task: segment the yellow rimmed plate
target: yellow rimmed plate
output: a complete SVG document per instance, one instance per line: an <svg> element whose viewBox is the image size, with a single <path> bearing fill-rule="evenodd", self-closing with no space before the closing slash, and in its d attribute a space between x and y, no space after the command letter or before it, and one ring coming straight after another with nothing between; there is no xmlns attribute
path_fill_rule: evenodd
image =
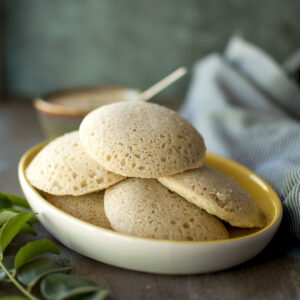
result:
<svg viewBox="0 0 300 300"><path fill-rule="evenodd" d="M265 248L272 238L279 227L282 217L282 206L280 200L274 191L268 184L252 171L233 161L211 153L207 153L206 164L234 178L243 188L247 190L266 215L267 223L265 227L260 229L243 229L229 228L230 234L230 239L204 242L191 242L160 240L136 237L101 228L85 222L67 214L46 201L28 182L25 175L25 169L33 158L43 147L45 143L32 148L24 154L20 161L18 171L20 184L24 193L33 210L38 213L38 218L48 231L63 244L73 250L93 259L112 265L133 270L165 274L184 274L207 273L223 270L240 264L252 258Z"/></svg>

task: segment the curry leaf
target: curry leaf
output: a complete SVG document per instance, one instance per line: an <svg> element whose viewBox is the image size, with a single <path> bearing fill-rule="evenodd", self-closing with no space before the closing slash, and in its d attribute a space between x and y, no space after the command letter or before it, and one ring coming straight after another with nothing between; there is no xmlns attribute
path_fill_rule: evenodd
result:
<svg viewBox="0 0 300 300"><path fill-rule="evenodd" d="M36 215L34 215L26 222L31 225L35 224L39 222L38 217L37 219Z"/></svg>
<svg viewBox="0 0 300 300"><path fill-rule="evenodd" d="M9 211L10 212L14 214L14 215L19 214L19 213L28 211L27 209L16 207L12 207L8 208L0 208L0 213ZM37 218L34 216L27 222L31 224L38 222Z"/></svg>
<svg viewBox="0 0 300 300"><path fill-rule="evenodd" d="M13 238L18 234L20 230L23 226L34 214L34 213L27 212L23 212L9 219L3 226L0 231L0 260L2 260L3 254L6 248Z"/></svg>
<svg viewBox="0 0 300 300"><path fill-rule="evenodd" d="M96 292L83 295L76 297L76 300L101 300L105 299L108 294L109 294L109 290L107 289L100 289L100 290Z"/></svg>
<svg viewBox="0 0 300 300"><path fill-rule="evenodd" d="M85 278L80 277L75 275L70 275L64 274L58 273L60 274L53 274L49 275L44 279L41 284L41 292L44 297L49 300L62 300L67 298L81 295L102 290L102 289L93 282Z"/></svg>
<svg viewBox="0 0 300 300"><path fill-rule="evenodd" d="M15 211L1 209L0 212L0 227L1 227L11 218L18 214L19 213L13 212Z"/></svg>
<svg viewBox="0 0 300 300"><path fill-rule="evenodd" d="M18 250L16 256L3 256L6 248L17 234L27 233L36 234L31 225L37 221L34 213L27 212L29 207L27 201L22 198L0 192L0 281L6 280L15 286L26 298L17 296L0 297L0 300L39 300L31 292L32 287L45 276L40 285L41 292L47 300L63 300L70 297L74 300L102 300L108 295L109 291L98 286L93 282L87 279L74 275L68 275L60 272L67 272L72 268L62 266L55 261L47 258L42 258L36 259L37 256L46 253L50 253L59 254L59 248L52 242L46 239L30 242Z"/></svg>
<svg viewBox="0 0 300 300"><path fill-rule="evenodd" d="M21 267L17 273L17 276L18 280L31 289L41 278L52 273L57 272L65 272L71 270L71 267L64 267L59 264L55 261L50 259L45 258L41 258L27 263L23 266Z"/></svg>
<svg viewBox="0 0 300 300"><path fill-rule="evenodd" d="M15 270L17 270L29 260L35 257L45 253L49 253L58 254L60 253L59 249L56 244L55 244L51 241L47 239L40 239L42 240L38 240L31 242L29 242L18 251L15 258L15 262L14 266Z"/></svg>
<svg viewBox="0 0 300 300"><path fill-rule="evenodd" d="M7 270L7 271L11 273L13 271L14 265L14 256L6 256L5 258L4 256L2 263ZM6 274L3 269L0 268L0 281L6 279Z"/></svg>
<svg viewBox="0 0 300 300"><path fill-rule="evenodd" d="M0 297L0 300L28 300L26 298L17 296L11 296L7 297Z"/></svg>
<svg viewBox="0 0 300 300"><path fill-rule="evenodd" d="M36 231L32 228L32 226L26 223L22 226L22 227L18 233L18 235L25 234L29 234L36 235Z"/></svg>
<svg viewBox="0 0 300 300"><path fill-rule="evenodd" d="M0 207L1 209L4 208L11 208L12 206L12 204L10 200L4 197L3 196L2 198L0 194Z"/></svg>
<svg viewBox="0 0 300 300"><path fill-rule="evenodd" d="M9 209L1 209L0 212L0 228L10 219L18 214L20 214L19 213ZM29 224L25 223L20 230L18 234L24 234L26 233L35 235L36 233L33 228ZM26 222L31 223L37 222L32 218Z"/></svg>
<svg viewBox="0 0 300 300"><path fill-rule="evenodd" d="M30 208L30 207L26 199L10 194L2 192L0 192L0 199L4 199L8 200L14 205L26 208Z"/></svg>

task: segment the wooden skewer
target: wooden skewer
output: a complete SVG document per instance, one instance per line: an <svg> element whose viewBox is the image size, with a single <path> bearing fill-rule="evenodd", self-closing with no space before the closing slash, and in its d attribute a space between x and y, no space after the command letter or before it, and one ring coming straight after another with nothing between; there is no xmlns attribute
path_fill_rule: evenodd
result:
<svg viewBox="0 0 300 300"><path fill-rule="evenodd" d="M186 74L187 70L185 67L181 67L179 68L170 74L148 89L143 92L142 93L140 96L140 100L145 101L149 100L161 91L183 76L184 75Z"/></svg>

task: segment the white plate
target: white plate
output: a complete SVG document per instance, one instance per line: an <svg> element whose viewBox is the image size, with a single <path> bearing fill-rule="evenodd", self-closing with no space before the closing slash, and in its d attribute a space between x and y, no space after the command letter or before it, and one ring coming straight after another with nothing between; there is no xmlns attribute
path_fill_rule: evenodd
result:
<svg viewBox="0 0 300 300"><path fill-rule="evenodd" d="M230 234L230 239L210 242L188 242L150 239L146 238L141 238L119 233L92 225L71 216L55 207L45 200L27 181L24 170L35 155L45 144L34 147L24 154L19 164L19 180L24 193L33 210L38 213L39 220L53 236L66 246L90 258L112 265L128 269L155 273L170 274L188 274L213 272L226 269L242 263L257 255L271 240L280 224L282 216L282 206L279 198L269 185L250 170L232 161L210 153L207 154L206 163L211 166L236 179L251 195L266 215L267 225L261 229L243 229L229 228Z"/></svg>

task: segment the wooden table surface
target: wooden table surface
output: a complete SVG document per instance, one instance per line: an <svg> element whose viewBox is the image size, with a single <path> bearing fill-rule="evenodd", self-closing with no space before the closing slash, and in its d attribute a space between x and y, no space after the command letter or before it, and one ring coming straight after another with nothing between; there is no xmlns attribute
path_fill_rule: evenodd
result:
<svg viewBox="0 0 300 300"><path fill-rule="evenodd" d="M62 252L58 259L61 263L73 266L73 273L82 275L93 280L102 286L111 289L110 299L147 299L151 300L168 299L262 299L300 299L300 246L298 242L289 238L280 230L268 247L258 256L246 263L225 271L206 275L176 276L157 275L131 271L110 266L84 257L66 248L57 242ZM17 164L22 154L31 147L44 139L43 134L38 124L37 118L30 103L25 102L0 102L0 190L15 194L22 195L17 176ZM17 294L11 285L0 283L0 296ZM47 237L52 238L39 223L36 228L39 238ZM16 247L21 240L29 238L25 236L14 241Z"/></svg>

